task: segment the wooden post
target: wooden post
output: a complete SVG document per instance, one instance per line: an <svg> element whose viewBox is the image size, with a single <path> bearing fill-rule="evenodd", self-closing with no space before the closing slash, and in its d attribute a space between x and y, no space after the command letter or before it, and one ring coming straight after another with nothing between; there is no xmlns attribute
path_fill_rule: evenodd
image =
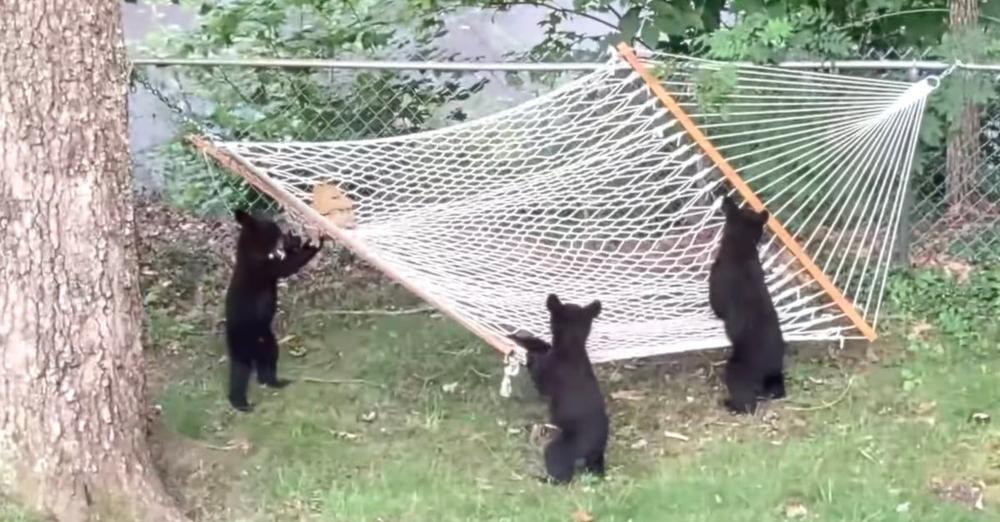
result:
<svg viewBox="0 0 1000 522"><path fill-rule="evenodd" d="M332 221L325 218L315 209L291 195L264 175L258 172L256 168L240 158L220 149L200 136L189 135L186 140L198 150L216 160L220 165L245 179L253 186L266 193L285 207L295 211L318 226L326 233L342 245L348 248L402 286L463 326L505 355L513 351L512 342L501 338L458 315L437 298L414 285L374 253L367 245L355 238L353 234L335 225Z"/></svg>
<svg viewBox="0 0 1000 522"><path fill-rule="evenodd" d="M641 63L631 47L623 42L616 47L622 57L641 77L647 85L682 126L688 134L714 163L728 180L754 210L760 211L765 208L763 203L735 170L694 123L679 104L666 90L658 79ZM876 332L858 312L852 304L817 265L772 213L768 221L768 226L775 235L799 261L805 269L827 293L843 312L869 341L874 341L877 337Z"/></svg>

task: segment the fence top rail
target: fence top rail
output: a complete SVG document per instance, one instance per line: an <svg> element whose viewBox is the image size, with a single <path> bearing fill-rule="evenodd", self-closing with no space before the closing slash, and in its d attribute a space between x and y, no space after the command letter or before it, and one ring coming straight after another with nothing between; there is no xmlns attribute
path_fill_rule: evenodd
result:
<svg viewBox="0 0 1000 522"><path fill-rule="evenodd" d="M526 71L549 72L572 71L593 71L608 66L602 62L520 62L400 61L357 60L287 59L218 59L212 58L200 59L156 58L135 58L131 60L133 65L150 66L200 66L204 67L223 66L236 66L269 68L359 69L402 70L473 71Z"/></svg>
<svg viewBox="0 0 1000 522"><path fill-rule="evenodd" d="M417 61L341 60L267 58L259 59L185 58L140 58L131 59L134 66L198 66L203 67L226 66L236 66L266 68L368 69L397 70L478 71L533 71L537 72L592 71L608 66L606 62L503 62ZM946 69L953 64L947 62L920 60L848 60L838 61L828 60L824 61L785 61L774 64L778 67L794 69L836 69L877 70L881 69L939 71ZM959 68L1000 73L1000 63L986 64L963 63ZM747 62L732 62L738 65L751 65Z"/></svg>

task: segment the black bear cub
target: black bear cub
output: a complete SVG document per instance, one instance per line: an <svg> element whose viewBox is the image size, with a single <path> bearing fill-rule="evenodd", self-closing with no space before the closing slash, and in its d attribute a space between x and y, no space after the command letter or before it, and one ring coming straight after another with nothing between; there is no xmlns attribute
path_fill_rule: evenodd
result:
<svg viewBox="0 0 1000 522"><path fill-rule="evenodd" d="M558 483L566 483L572 480L578 460L582 459L586 470L598 476L604 476L604 457L609 431L609 423L603 396L586 351L586 344L593 320L601 313L601 303L596 300L584 307L572 304L563 304L555 294L550 294L547 299L552 337L552 345L540 339L524 336L510 336L528 351L529 365L534 357L534 365L529 367L534 381L540 392L549 398L550 421L559 428L559 433L545 448L545 465L550 479Z"/></svg>
<svg viewBox="0 0 1000 522"><path fill-rule="evenodd" d="M277 377L278 345L272 330L272 322L276 311L278 279L293 275L314 257L322 245L303 244L300 238L293 234L283 234L277 224L268 219L254 216L242 210L236 210L234 216L242 228L237 243L236 265L226 296L226 341L230 361L229 402L239 411L250 411L251 407L247 401L247 390L251 373L255 369L259 383L274 388L282 388L291 382Z"/></svg>
<svg viewBox="0 0 1000 522"><path fill-rule="evenodd" d="M766 211L756 212L750 208L740 209L730 197L726 196L721 203L726 218L721 243L710 273L710 305L716 315L724 321L726 334L732 346L732 351L725 370L725 381L729 394L724 404L730 410L737 413L754 413L760 397L777 399L785 396L783 365L785 345L780 328L777 314L767 287L757 248L770 214Z"/></svg>

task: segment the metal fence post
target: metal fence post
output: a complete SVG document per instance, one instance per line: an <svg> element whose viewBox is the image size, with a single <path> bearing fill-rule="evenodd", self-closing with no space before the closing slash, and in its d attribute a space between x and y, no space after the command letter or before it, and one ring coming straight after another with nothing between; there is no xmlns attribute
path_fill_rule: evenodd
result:
<svg viewBox="0 0 1000 522"><path fill-rule="evenodd" d="M912 178L907 184L903 196L902 207L900 213L900 220L898 233L892 261L892 265L898 267L907 268L910 263L910 250L912 230L912 216L914 204L914 184ZM915 82L919 80L920 72L915 66L909 70L909 78L911 82ZM922 151L918 140L915 154L919 155ZM913 177L912 167L909 176ZM912 165L916 165L915 161Z"/></svg>

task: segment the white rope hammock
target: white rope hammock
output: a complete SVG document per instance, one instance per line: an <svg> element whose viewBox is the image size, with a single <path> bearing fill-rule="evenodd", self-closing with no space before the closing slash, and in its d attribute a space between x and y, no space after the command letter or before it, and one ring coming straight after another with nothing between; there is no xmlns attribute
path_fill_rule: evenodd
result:
<svg viewBox="0 0 1000 522"><path fill-rule="evenodd" d="M786 340L816 340L873 337L924 104L938 79L909 83L755 66L739 66L672 55L656 55L642 62L624 45L605 67L518 107L448 128L398 137L345 142L195 142L198 146L504 352L520 351L504 337L520 329L547 338L546 293L555 292L568 303L601 299L604 312L596 322L588 345L593 362L727 346L721 323L708 308L707 278L724 219L715 205L719 195L729 191L759 209L761 202L774 215L761 251ZM317 183L338 186L352 201L356 227L341 228L310 207ZM660 72L659 83L647 68Z"/></svg>

